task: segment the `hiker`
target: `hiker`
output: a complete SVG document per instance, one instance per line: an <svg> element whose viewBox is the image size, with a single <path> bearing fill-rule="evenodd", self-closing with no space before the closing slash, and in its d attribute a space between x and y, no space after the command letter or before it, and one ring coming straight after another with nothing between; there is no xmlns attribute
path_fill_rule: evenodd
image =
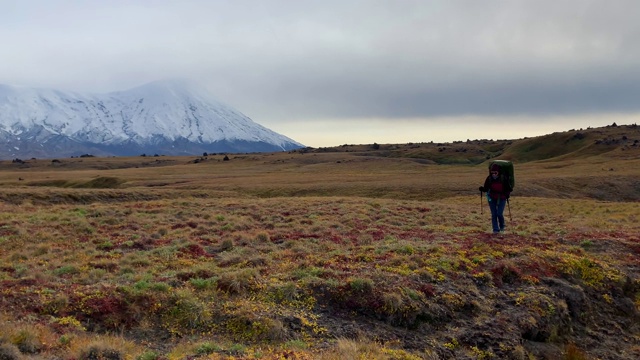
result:
<svg viewBox="0 0 640 360"><path fill-rule="evenodd" d="M512 190L506 175L501 173L502 171L501 167L497 164L492 164L490 167L490 173L487 177L483 186L479 187L480 192L487 192L487 198L491 212L491 216L493 233L496 234L505 230L505 223L503 213L511 192Z"/></svg>

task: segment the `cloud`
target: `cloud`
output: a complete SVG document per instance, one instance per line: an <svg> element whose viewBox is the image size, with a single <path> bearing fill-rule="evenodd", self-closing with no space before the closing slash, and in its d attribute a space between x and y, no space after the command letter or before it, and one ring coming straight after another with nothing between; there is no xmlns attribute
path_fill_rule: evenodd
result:
<svg viewBox="0 0 640 360"><path fill-rule="evenodd" d="M247 80L246 91L266 110L274 104L301 117L334 116L366 117L377 116L397 117L454 115L547 114L638 111L636 99L639 92L638 59L638 28L630 11L640 6L632 2L549 2L437 2L437 6L406 2L414 6L389 9L382 6L366 8L366 20L358 17L354 7L332 19L307 18L306 22L279 26L278 30L294 34L287 39L305 39L294 42L295 47L274 56L269 47L258 65L243 75L230 71L237 81ZM354 19L352 25L341 17Z"/></svg>
<svg viewBox="0 0 640 360"><path fill-rule="evenodd" d="M9 4L0 15L0 38L6 49L0 62L0 83L33 86L59 87L72 90L102 92L133 87L156 79L181 77L202 80L217 97L257 119L295 118L302 121L323 118L424 118L467 116L541 116L602 113L632 113L640 111L640 24L634 19L640 8L638 1L550 0L433 1L331 0L324 1L246 0L224 1L114 1L106 2L26 0Z"/></svg>

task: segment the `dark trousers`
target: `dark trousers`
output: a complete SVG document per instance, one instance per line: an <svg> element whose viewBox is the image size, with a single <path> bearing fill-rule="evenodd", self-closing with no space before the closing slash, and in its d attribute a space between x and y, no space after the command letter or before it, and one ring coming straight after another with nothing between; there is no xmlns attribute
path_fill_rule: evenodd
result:
<svg viewBox="0 0 640 360"><path fill-rule="evenodd" d="M505 199L497 199L488 198L489 207L491 211L491 215L493 232L497 233L501 231L504 231L505 225L503 213L507 200Z"/></svg>

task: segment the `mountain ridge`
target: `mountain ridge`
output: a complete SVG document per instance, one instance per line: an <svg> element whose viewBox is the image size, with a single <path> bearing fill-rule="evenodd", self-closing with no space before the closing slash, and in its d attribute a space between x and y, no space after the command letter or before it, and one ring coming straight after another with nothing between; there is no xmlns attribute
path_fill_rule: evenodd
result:
<svg viewBox="0 0 640 360"><path fill-rule="evenodd" d="M50 89L22 88L0 84L0 139L7 145L0 149L0 158L27 157L57 157L78 155L92 151L101 156L131 156L143 153L160 153L168 155L190 155L206 152L250 152L283 151L299 148L303 145L283 135L277 133L255 122L237 110L215 99L202 87L186 81L161 80L123 91L117 91L104 94L88 94Z"/></svg>

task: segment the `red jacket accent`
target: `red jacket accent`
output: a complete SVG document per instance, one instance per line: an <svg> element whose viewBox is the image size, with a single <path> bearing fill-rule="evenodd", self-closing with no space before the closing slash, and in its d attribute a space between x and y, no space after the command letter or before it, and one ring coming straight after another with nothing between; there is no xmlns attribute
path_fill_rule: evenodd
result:
<svg viewBox="0 0 640 360"><path fill-rule="evenodd" d="M503 176L499 176L497 179L493 179L490 174L485 181L484 188L488 193L489 196L494 200L500 199L503 200L507 199L510 194L511 190L508 183L507 184Z"/></svg>

